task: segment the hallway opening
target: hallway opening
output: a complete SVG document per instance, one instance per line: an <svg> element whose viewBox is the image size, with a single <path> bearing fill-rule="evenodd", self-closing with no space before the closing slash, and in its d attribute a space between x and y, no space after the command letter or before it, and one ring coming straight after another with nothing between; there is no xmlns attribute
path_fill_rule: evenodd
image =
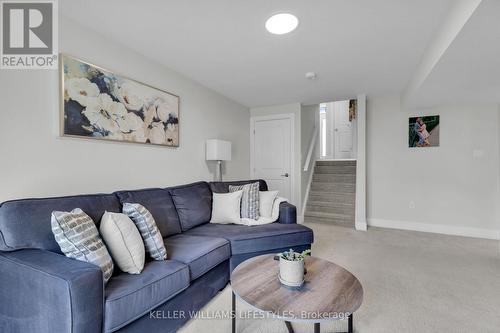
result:
<svg viewBox="0 0 500 333"><path fill-rule="evenodd" d="M356 100L344 100L325 103L321 103L319 107L319 158L321 160L356 160L357 121L356 120Z"/></svg>

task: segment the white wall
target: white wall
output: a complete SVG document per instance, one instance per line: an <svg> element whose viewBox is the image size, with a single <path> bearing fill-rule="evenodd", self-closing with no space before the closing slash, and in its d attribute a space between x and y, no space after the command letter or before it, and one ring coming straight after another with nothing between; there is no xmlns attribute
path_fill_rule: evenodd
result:
<svg viewBox="0 0 500 333"><path fill-rule="evenodd" d="M293 198L288 198L297 208L297 214L300 215L301 205L301 164L301 113L301 107L300 103L292 103L290 104L259 107L250 109L250 114L252 117L276 114L285 114L290 113L295 115L295 119L294 122L295 126L294 130L295 134L294 151L294 155L293 159L295 190L294 188Z"/></svg>
<svg viewBox="0 0 500 333"><path fill-rule="evenodd" d="M399 95L368 99L367 110L367 212L369 225L376 225L448 233L490 238L499 238L500 204L499 178L499 114L497 106L451 106L415 111L402 110ZM440 147L420 149L408 149L408 116L423 115L440 115ZM483 156L473 157L474 150L478 154ZM414 202L414 208L410 208L410 202Z"/></svg>
<svg viewBox="0 0 500 333"><path fill-rule="evenodd" d="M59 116L58 92L59 81L57 72L44 70L1 70L0 76L0 201L15 198L83 193L108 192L120 189L167 186L201 180L212 180L214 166L204 161L204 143L207 138L220 138L233 142L233 160L227 163L225 179L245 179L249 177L249 110L242 106L124 47L82 28L72 21L60 18L60 47L61 51L180 96L180 148L171 148L125 143L115 143L83 139L62 138L58 136ZM155 52L153 48L147 52Z"/></svg>
<svg viewBox="0 0 500 333"><path fill-rule="evenodd" d="M302 106L301 111L301 193L302 207L306 199L307 191L311 177L314 171L314 160L316 157L316 150L319 149L319 138L317 138L316 144L312 156L308 171L304 171L304 166L306 161L310 143L319 118L319 103L314 105Z"/></svg>

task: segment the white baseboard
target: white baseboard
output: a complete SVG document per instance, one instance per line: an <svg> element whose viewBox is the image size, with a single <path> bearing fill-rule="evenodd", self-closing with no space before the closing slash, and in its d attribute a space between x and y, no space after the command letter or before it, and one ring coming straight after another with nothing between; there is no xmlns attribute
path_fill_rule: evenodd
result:
<svg viewBox="0 0 500 333"><path fill-rule="evenodd" d="M487 239L500 240L500 231L492 229L475 228L459 226L423 223L419 222L402 221L369 218L367 221L369 226L394 229L407 230L442 234Z"/></svg>
<svg viewBox="0 0 500 333"><path fill-rule="evenodd" d="M367 225L366 221L355 221L355 229L358 231L367 231Z"/></svg>

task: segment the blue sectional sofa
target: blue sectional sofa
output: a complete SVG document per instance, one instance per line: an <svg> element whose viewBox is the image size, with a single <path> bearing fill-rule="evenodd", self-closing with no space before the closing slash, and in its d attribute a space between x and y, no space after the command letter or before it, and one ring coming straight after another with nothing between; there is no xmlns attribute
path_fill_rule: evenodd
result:
<svg viewBox="0 0 500 333"><path fill-rule="evenodd" d="M298 251L310 248L313 241L313 231L296 223L296 208L288 203L281 203L279 221L268 225L252 226L210 224L212 193L227 192L230 184L244 184L252 181L236 182L201 182L163 189L159 188L80 196L8 201L0 205L0 332L75 333L110 332L174 332L190 319L188 314L200 309L228 284L231 270L247 258L266 253L274 253L293 248ZM110 281L104 286L101 270L97 266L65 257L60 251L51 231L50 218L52 210L71 210L78 207L85 211L97 224L105 211L120 212L122 202L139 202L150 210L156 221L167 247L168 261L147 261L141 274L135 275L120 272L117 267ZM259 180L261 191L267 190L266 182Z"/></svg>

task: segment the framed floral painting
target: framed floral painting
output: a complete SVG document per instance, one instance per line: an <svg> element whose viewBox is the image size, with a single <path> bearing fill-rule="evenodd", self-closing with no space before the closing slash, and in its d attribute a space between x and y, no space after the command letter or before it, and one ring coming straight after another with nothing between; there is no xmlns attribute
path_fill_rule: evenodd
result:
<svg viewBox="0 0 500 333"><path fill-rule="evenodd" d="M174 147L179 147L179 97L175 95L125 77L116 74L67 55L62 55L61 74L61 135L66 136L92 138L98 139L159 145Z"/></svg>

